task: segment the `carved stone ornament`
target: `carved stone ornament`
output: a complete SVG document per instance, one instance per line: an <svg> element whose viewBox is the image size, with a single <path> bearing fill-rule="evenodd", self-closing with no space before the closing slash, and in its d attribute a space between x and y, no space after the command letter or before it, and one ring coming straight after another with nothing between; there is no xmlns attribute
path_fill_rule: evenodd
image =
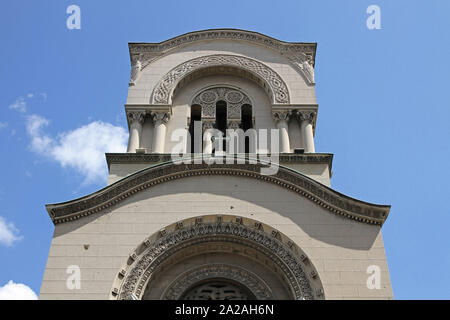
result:
<svg viewBox="0 0 450 320"><path fill-rule="evenodd" d="M131 111L127 114L129 121L129 123L132 124L137 122L138 123L142 125L144 122L145 116L145 112L143 111Z"/></svg>
<svg viewBox="0 0 450 320"><path fill-rule="evenodd" d="M305 75L310 84L314 84L314 59L316 51L316 43L294 43L281 41L259 33L244 30L230 29L215 29L192 32L182 35L176 37L160 43L133 43L129 44L132 63L140 58L143 62L143 68L162 56L166 54L171 50L197 41L212 40L230 40L245 41L264 46L277 51L291 61L294 66Z"/></svg>
<svg viewBox="0 0 450 320"><path fill-rule="evenodd" d="M389 214L390 206L386 205L378 205L365 202L352 198L335 191L300 173L280 165L276 174L270 175L262 175L260 169L268 165L260 161L256 164L241 164L237 163L229 164L225 163L221 164L194 163L181 165L168 161L137 172L126 177L113 184L106 187L101 190L81 198L58 204L51 204L45 206L54 224L73 220L101 211L118 203L136 193L164 182L192 176L227 175L251 178L274 184L296 193L312 201L332 213L351 219L371 224L382 225Z"/></svg>
<svg viewBox="0 0 450 320"><path fill-rule="evenodd" d="M231 129L236 130L240 128L240 121L236 120L229 120L227 126L228 129Z"/></svg>
<svg viewBox="0 0 450 320"><path fill-rule="evenodd" d="M213 121L209 121L205 120L203 121L202 122L202 127L203 131L210 130L208 129L213 129L215 125L215 122Z"/></svg>
<svg viewBox="0 0 450 320"><path fill-rule="evenodd" d="M251 105L251 101L247 95L235 89L224 87L215 87L203 91L196 95L192 101L192 105L200 105L202 108L202 117L211 118L215 118L216 108L216 103L219 101L223 101L227 103L227 119L241 119L241 107L245 104Z"/></svg>
<svg viewBox="0 0 450 320"><path fill-rule="evenodd" d="M125 277L118 275L120 283L115 297L119 299L128 299L133 295L139 298L143 295L145 289L163 263L176 253L198 244L219 242L240 245L256 251L261 255L273 263L282 274L280 275L289 290L292 299L301 300L309 300L317 298L311 286L312 280L315 287L322 288L318 276L314 279L302 269L306 267L300 260L297 254L280 240L261 230L246 224L231 222L207 222L200 224L191 224L180 229L176 229L166 235L159 238L148 246L141 246L142 250L134 260L128 265ZM246 286L259 287L257 295L262 297L270 295L261 281L253 280L253 284L243 282ZM175 298L181 290L177 290L173 293L169 290L170 297Z"/></svg>
<svg viewBox="0 0 450 320"><path fill-rule="evenodd" d="M151 114L154 122L156 123L160 123L167 124L170 118L170 113L168 112L166 112L152 111Z"/></svg>
<svg viewBox="0 0 450 320"><path fill-rule="evenodd" d="M152 95L153 104L170 104L171 95L180 80L189 74L197 70L208 67L219 66L232 66L246 70L262 80L270 90L272 96L273 102L282 104L289 103L289 94L287 86L281 77L272 69L258 61L243 56L227 55L219 54L196 58L185 62L174 68L166 74L156 86ZM231 100L238 97L231 96Z"/></svg>
<svg viewBox="0 0 450 320"><path fill-rule="evenodd" d="M308 111L299 111L298 114L300 120L312 124L314 120L315 114L314 112Z"/></svg>
<svg viewBox="0 0 450 320"><path fill-rule="evenodd" d="M182 274L170 284L161 297L164 300L178 300L183 297L187 290L196 284L205 281L218 278L221 279L234 281L246 287L257 300L264 300L273 299L273 295L271 290L265 282L253 273L238 266L222 264L211 264L198 267L190 270Z"/></svg>
<svg viewBox="0 0 450 320"><path fill-rule="evenodd" d="M276 111L272 112L273 120L274 118L275 122L284 121L288 121L292 113L292 111L288 110L284 110L282 111Z"/></svg>
<svg viewBox="0 0 450 320"><path fill-rule="evenodd" d="M137 60L132 64L131 73L130 79L129 86L134 86L136 82L140 75L142 68L142 64L140 60Z"/></svg>

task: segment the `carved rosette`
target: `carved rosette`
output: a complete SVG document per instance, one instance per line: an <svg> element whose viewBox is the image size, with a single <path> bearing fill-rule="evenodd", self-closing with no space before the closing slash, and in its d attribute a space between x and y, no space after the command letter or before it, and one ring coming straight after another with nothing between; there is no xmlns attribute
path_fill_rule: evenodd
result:
<svg viewBox="0 0 450 320"><path fill-rule="evenodd" d="M190 73L196 70L207 67L224 66L231 66L246 70L253 74L265 82L270 89L274 103L289 103L289 94L287 86L281 77L273 70L267 66L255 60L243 56L225 55L211 55L197 58L187 61L179 65L167 73L157 85L153 92L153 103L158 104L170 104L170 95L180 80Z"/></svg>
<svg viewBox="0 0 450 320"><path fill-rule="evenodd" d="M129 111L127 115L130 124L141 124L141 126L144 122L145 116L145 111Z"/></svg>

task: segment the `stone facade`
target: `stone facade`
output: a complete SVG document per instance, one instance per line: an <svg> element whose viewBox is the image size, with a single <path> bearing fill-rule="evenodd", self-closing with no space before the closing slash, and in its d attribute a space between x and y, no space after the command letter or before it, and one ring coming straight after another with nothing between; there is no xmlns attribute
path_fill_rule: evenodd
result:
<svg viewBox="0 0 450 320"><path fill-rule="evenodd" d="M84 198L46 206L55 228L39 299L262 299L393 299L381 232L381 228L388 216L390 207L372 204L348 197L330 188L333 155L315 152L314 135L318 109L314 85L315 43L286 43L254 32L235 30L208 30L186 34L158 44L130 44L132 68L126 111L130 133L128 153L106 155L109 171L108 186ZM268 164L257 157L252 163L250 155L277 151L257 146L241 164L238 155L231 164L176 163L170 154L178 144L171 137L180 129L191 130L194 116L203 121L203 155L212 153L207 128L219 128L219 102L227 105L225 126L229 128L279 129L280 135L279 169L274 175L263 175L260 170ZM81 287L70 290L67 285L67 266L80 266ZM371 266L379 267L380 288L370 289L367 283ZM190 156L190 145L187 139L180 151L186 157ZM251 115L243 114L244 105L251 106ZM193 110L197 104L202 111L194 115Z"/></svg>

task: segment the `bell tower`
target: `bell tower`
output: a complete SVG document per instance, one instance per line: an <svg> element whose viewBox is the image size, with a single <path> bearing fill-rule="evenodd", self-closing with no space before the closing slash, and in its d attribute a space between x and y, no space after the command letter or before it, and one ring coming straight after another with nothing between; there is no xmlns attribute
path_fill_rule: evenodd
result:
<svg viewBox="0 0 450 320"><path fill-rule="evenodd" d="M127 152L105 154L109 170L108 186L82 198L46 206L55 230L40 295L40 299L192 299L197 300L266 299L393 299L381 230L391 206L368 203L345 195L330 187L333 154L317 152L314 139L318 113L315 91L315 43L284 42L256 32L231 29L193 31L159 43L130 43L131 75L125 111L128 123L129 137ZM82 275L81 287L75 291L66 287L65 267L79 266Z"/></svg>

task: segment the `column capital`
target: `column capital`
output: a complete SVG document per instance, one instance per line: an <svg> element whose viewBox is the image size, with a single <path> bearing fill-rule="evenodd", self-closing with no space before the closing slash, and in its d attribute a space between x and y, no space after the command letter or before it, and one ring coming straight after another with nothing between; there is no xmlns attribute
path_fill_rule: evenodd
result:
<svg viewBox="0 0 450 320"><path fill-rule="evenodd" d="M128 119L130 124L137 123L138 123L142 125L144 123L145 115L145 111L129 111L127 114Z"/></svg>
<svg viewBox="0 0 450 320"><path fill-rule="evenodd" d="M215 125L215 121L213 120L202 120L202 127L203 131L205 131L209 129L213 129Z"/></svg>
<svg viewBox="0 0 450 320"><path fill-rule="evenodd" d="M239 129L241 124L241 120L228 120L227 127L228 129L232 129L235 130Z"/></svg>
<svg viewBox="0 0 450 320"><path fill-rule="evenodd" d="M272 111L272 115L273 119L277 122L282 121L288 121L290 117L292 114L292 110L279 110L275 111Z"/></svg>
<svg viewBox="0 0 450 320"><path fill-rule="evenodd" d="M298 115L299 119L303 122L304 121L307 123L312 124L314 120L315 116L315 112L311 111L298 111Z"/></svg>
<svg viewBox="0 0 450 320"><path fill-rule="evenodd" d="M170 118L170 114L169 112L161 111L153 111L149 114L151 114L152 118L155 123L158 122L166 124L169 120Z"/></svg>

